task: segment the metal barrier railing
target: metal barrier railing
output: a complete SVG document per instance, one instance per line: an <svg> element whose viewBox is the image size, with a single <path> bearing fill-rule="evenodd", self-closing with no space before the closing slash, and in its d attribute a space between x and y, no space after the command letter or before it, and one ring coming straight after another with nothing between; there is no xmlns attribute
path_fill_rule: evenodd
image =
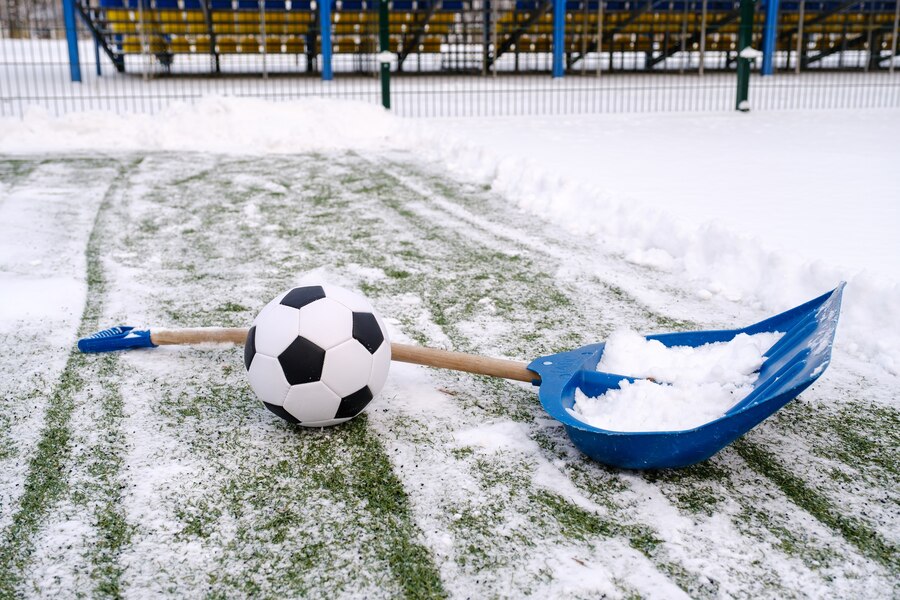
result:
<svg viewBox="0 0 900 600"><path fill-rule="evenodd" d="M27 104L38 103L60 112L91 106L125 110L154 110L170 101L214 93L282 99L309 96L343 97L388 104L399 113L417 115L550 113L592 111L719 110L742 107L896 106L897 25L900 18L897 0L850 2L835 0L765 0L759 5L744 1L746 26L742 38L740 0L410 0L332 0L321 4L316 0L64 0L43 11L20 10L32 0L3 0L2 51L6 82L0 95L0 113L19 115ZM759 71L773 73L772 77L751 77Z"/></svg>

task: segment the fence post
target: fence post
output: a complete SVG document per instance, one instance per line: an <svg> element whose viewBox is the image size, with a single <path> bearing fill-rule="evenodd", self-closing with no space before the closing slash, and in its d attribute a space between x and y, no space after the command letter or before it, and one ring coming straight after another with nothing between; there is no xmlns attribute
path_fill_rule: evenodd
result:
<svg viewBox="0 0 900 600"><path fill-rule="evenodd" d="M895 8L895 13L892 31L892 39L889 71L892 75L895 70L895 58L897 54L898 42L898 28L900 28L900 0L897 1Z"/></svg>
<svg viewBox="0 0 900 600"><path fill-rule="evenodd" d="M488 72L488 64L490 61L490 45L491 37L490 33L491 21L491 15L490 0L484 0L482 8L482 76L486 76Z"/></svg>
<svg viewBox="0 0 900 600"><path fill-rule="evenodd" d="M552 71L552 77L559 78L564 76L564 60L565 42L564 38L565 28L565 18L566 0L553 0L553 6Z"/></svg>
<svg viewBox="0 0 900 600"><path fill-rule="evenodd" d="M751 45L755 0L740 0L740 20L738 38L737 81L736 110L747 112L751 109L748 98L750 69L750 59L739 56L743 50Z"/></svg>
<svg viewBox="0 0 900 600"><path fill-rule="evenodd" d="M75 12L75 0L63 0L63 5L64 21L66 33L70 70L71 82L82 82L80 67L80 63Z"/></svg>
<svg viewBox="0 0 900 600"><path fill-rule="evenodd" d="M100 55L100 45L98 40L96 36L93 38L94 44L94 56L95 62L96 74L99 78L102 74L101 70Z"/></svg>
<svg viewBox="0 0 900 600"><path fill-rule="evenodd" d="M795 73L800 74L802 66L804 51L803 37L804 35L805 7L805 0L800 0L799 9L797 35L795 65Z"/></svg>
<svg viewBox="0 0 900 600"><path fill-rule="evenodd" d="M385 109L390 109L391 105L390 98L390 64L391 58L389 44L389 0L379 0L379 54L382 104Z"/></svg>
<svg viewBox="0 0 900 600"><path fill-rule="evenodd" d="M765 76L772 75L774 70L774 55L776 50L777 40L778 20L779 0L767 0L767 5L763 45L763 57L761 69L761 74Z"/></svg>
<svg viewBox="0 0 900 600"><path fill-rule="evenodd" d="M332 48L331 25L331 4L332 0L319 0L320 4L320 42L322 57L322 81L329 81L333 79L332 64Z"/></svg>

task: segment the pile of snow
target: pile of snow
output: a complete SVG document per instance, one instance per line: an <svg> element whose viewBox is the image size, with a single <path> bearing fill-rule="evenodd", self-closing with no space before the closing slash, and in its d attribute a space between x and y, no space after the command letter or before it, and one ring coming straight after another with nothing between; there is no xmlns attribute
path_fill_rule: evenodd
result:
<svg viewBox="0 0 900 600"><path fill-rule="evenodd" d="M623 329L616 332L609 338L597 370L604 372L643 378L633 382L623 380L619 387L593 399L576 389L576 401L569 413L576 418L595 427L613 431L668 431L690 429L719 418L730 408L751 392L759 370L765 359L764 353L780 339L782 333L740 334L730 341L694 347L683 346L667 347L655 340L648 340L634 331Z"/></svg>
<svg viewBox="0 0 900 600"><path fill-rule="evenodd" d="M439 142L428 147L431 157L452 173L486 184L522 209L625 261L653 269L656 279L689 291L700 301L722 300L760 309L759 316L779 312L828 292L841 281L848 281L836 343L839 350L900 375L900 246L895 235L900 225L900 170L893 167L897 153L890 141L900 134L900 111L785 112L781 113L673 115L596 115L435 121ZM672 295L661 294L657 309L665 311Z"/></svg>
<svg viewBox="0 0 900 600"><path fill-rule="evenodd" d="M192 103L174 102L156 115L131 113L121 114L97 111L54 116L41 107L29 107L23 119L8 118L0 119L0 153L34 153L68 151L118 152L137 151L191 151L227 154L274 154L340 150L366 151L401 146L402 122L377 105L333 100L311 99L286 102L270 102L261 99L209 96Z"/></svg>

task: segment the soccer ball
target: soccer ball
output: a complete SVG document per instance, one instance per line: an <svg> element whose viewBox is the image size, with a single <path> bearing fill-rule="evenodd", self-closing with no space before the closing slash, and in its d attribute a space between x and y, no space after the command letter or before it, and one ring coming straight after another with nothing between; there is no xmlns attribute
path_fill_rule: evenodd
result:
<svg viewBox="0 0 900 600"><path fill-rule="evenodd" d="M292 289L278 296L260 311L248 333L244 358L251 388L269 410L290 422L314 428L342 423L359 414L385 384L391 357L390 344L385 326L369 302L361 296L342 288L329 285L310 285Z"/></svg>

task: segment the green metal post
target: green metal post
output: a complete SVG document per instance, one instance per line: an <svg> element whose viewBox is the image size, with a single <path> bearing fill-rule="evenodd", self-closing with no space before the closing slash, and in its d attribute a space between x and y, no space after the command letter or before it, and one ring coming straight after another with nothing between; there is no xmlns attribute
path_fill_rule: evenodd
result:
<svg viewBox="0 0 900 600"><path fill-rule="evenodd" d="M380 53L379 57L382 98L382 103L385 109L390 109L391 105L390 100L390 69L389 28L389 21L388 0L380 0L379 5L379 45Z"/></svg>
<svg viewBox="0 0 900 600"><path fill-rule="evenodd" d="M737 59L737 83L736 110L745 112L750 110L749 99L750 59L739 56L744 49L751 46L755 0L740 0L740 21L737 47L739 55Z"/></svg>

